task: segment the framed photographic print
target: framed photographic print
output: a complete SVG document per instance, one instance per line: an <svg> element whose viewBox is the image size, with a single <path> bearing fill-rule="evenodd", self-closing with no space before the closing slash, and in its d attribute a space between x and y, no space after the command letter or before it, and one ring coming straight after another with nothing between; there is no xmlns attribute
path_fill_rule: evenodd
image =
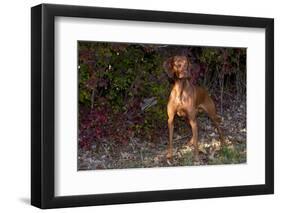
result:
<svg viewBox="0 0 281 213"><path fill-rule="evenodd" d="M43 4L31 8L31 84L32 135L31 140L31 204L40 208L52 208L174 200L267 194L274 193L274 20L269 18L261 18L170 12Z"/></svg>

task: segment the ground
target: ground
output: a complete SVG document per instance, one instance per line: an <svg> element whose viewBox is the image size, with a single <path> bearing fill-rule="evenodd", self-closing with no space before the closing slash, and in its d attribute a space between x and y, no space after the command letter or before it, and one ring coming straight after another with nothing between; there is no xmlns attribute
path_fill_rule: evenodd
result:
<svg viewBox="0 0 281 213"><path fill-rule="evenodd" d="M235 98L230 98L224 106L221 127L222 127L227 145L223 147L221 147L218 135L211 122L206 115L202 114L198 115L199 137L199 162L195 162L193 158L193 148L186 145L191 136L191 129L187 125L179 129L175 129L174 140L174 156L173 160L166 160L168 136L160 137L158 142L141 141L139 138L131 138L131 141L125 146L121 146L114 143L102 143L98 153L95 149L88 151L78 149L78 170L107 169L136 168L161 167L178 166L207 165L232 164L246 163L246 105L245 98L239 101Z"/></svg>

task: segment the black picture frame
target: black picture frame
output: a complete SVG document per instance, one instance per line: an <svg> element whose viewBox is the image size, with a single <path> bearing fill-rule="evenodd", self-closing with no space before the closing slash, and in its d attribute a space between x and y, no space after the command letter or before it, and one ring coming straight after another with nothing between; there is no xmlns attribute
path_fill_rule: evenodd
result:
<svg viewBox="0 0 281 213"><path fill-rule="evenodd" d="M253 195L270 194L274 193L274 20L269 18L244 17L170 12L107 8L97 7L73 6L46 4L42 4L31 8L31 204L42 209L50 208L71 207L113 204L147 202L190 199ZM265 117L266 125L265 132L265 184L258 185L232 186L192 189L185 189L120 193L103 194L62 196L56 197L54 194L55 185L54 156L55 142L54 131L55 113L54 56L54 21L57 16L69 17L92 18L119 20L127 20L153 22L190 24L245 27L254 28L261 28L265 29L266 38L265 59L265 92L266 96Z"/></svg>

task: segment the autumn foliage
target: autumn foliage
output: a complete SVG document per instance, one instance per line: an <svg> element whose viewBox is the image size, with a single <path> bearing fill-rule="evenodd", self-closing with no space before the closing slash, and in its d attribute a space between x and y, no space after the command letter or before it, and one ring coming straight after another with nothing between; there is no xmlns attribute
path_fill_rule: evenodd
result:
<svg viewBox="0 0 281 213"><path fill-rule="evenodd" d="M156 142L160 137L167 135L167 127L166 106L172 79L169 79L162 66L164 60L169 57L178 54L183 54L187 56L195 66L191 74L193 84L199 84L206 87L214 97L219 113L224 114L223 104L226 96L230 96L235 99L245 98L246 89L246 48L220 48L165 45L136 44L118 43L92 42L87 42L79 41L78 46L79 100L79 147L86 150L99 149L99 145L103 143L113 142L119 145L129 145L131 138L137 138Z"/></svg>

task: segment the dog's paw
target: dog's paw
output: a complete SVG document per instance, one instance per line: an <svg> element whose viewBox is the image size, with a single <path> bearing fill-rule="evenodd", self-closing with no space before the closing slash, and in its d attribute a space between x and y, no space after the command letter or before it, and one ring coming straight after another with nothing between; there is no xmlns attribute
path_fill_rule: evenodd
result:
<svg viewBox="0 0 281 213"><path fill-rule="evenodd" d="M187 146L191 147L194 146L194 142L192 138L191 141L190 139L187 143Z"/></svg>
<svg viewBox="0 0 281 213"><path fill-rule="evenodd" d="M166 156L166 157L168 160L172 160L173 156L174 155L170 152L168 152Z"/></svg>

